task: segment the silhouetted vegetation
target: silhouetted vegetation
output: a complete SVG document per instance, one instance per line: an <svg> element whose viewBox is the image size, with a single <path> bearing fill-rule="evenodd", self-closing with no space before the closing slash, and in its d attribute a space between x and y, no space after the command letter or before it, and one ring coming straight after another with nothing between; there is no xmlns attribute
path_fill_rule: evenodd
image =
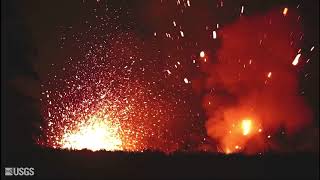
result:
<svg viewBox="0 0 320 180"><path fill-rule="evenodd" d="M306 153L276 154L271 152L263 155L248 156L237 154L229 155L199 152L200 153L177 152L167 155L163 153L150 151L142 152L111 152L101 151L93 152L88 150L74 151L42 148L36 147L30 152L13 152L8 154L7 159L7 166L11 165L12 167L19 166L34 167L35 171L36 177L40 179L178 179L277 179L318 179L319 175L319 167L318 154Z"/></svg>

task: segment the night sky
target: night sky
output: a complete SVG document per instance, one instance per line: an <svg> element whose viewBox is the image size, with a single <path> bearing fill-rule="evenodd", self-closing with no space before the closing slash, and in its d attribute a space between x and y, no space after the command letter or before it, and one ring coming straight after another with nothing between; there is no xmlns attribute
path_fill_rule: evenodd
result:
<svg viewBox="0 0 320 180"><path fill-rule="evenodd" d="M159 0L151 1L142 0L93 1L11 1L6 1L4 22L6 58L2 59L5 83L2 121L5 138L5 151L18 151L41 145L58 148L62 148L61 144L53 142L52 138L61 137L61 131L68 124L72 124L80 118L72 118L61 123L62 114L72 114L64 107L69 107L82 117L90 116L83 109L88 108L94 115L96 108L108 106L113 107L98 113L117 112L110 116L121 122L127 119L122 132L126 138L135 136L130 145L119 150L138 151L148 149L170 152L177 150L199 150L218 151L226 145L225 140L231 137L217 133L220 127L217 118L218 114L223 112L226 120L229 112L231 117L238 115L241 110L248 108L243 103L258 97L257 103L264 104L255 111L268 118L283 119L280 123L264 120L260 120L269 128L264 137L270 134L275 137L270 144L261 145L261 139L254 139L256 143L238 142L247 147L248 152L261 152L261 147L276 151L318 151L319 145L319 12L317 0L301 1L222 1L178 1ZM256 74L252 72L244 73L245 81L235 80L230 76L239 70L240 65L236 65L239 59L257 61ZM265 79L277 78L277 72L282 75L269 90L257 91ZM259 49L259 37L263 35L264 30L269 33L265 38L267 43L261 42L263 50ZM88 105L78 106L79 102L85 99L97 103L92 107ZM289 45L284 37L293 31L293 45ZM302 54L297 67L291 64L298 52ZM275 22L271 25L265 25L262 21L270 16ZM274 102L268 101L273 98L281 105L271 108ZM73 90L71 84L78 85L85 89ZM218 63L223 58L231 60L227 63ZM287 16L283 14L283 8L288 8ZM96 100L107 95L108 100ZM135 97L138 102L126 101ZM133 134L128 133L127 128L132 128ZM259 80L259 73L263 74L263 80ZM53 122L53 126L49 127L47 122ZM207 106L212 102L216 107ZM133 109L126 113L128 106ZM268 75L270 69L274 70L272 74ZM58 95L64 91L63 98ZM250 146L259 146L258 150ZM288 138L282 136L284 131ZM111 86L106 85L115 81ZM201 51L205 53L202 58ZM215 79L220 74L221 78ZM125 115L120 113L125 110Z"/></svg>

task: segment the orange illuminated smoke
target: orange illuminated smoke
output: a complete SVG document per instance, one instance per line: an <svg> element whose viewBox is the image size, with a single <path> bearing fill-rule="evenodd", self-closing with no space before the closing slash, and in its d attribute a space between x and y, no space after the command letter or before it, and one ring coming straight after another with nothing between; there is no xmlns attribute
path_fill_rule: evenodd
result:
<svg viewBox="0 0 320 180"><path fill-rule="evenodd" d="M242 134L246 136L247 135L250 133L252 124L251 120L247 119L243 120L242 121L242 125L241 123L242 130Z"/></svg>
<svg viewBox="0 0 320 180"><path fill-rule="evenodd" d="M224 137L221 142L221 145L224 153L229 154L243 151L246 146L246 145L250 140L251 137L255 136L258 132L258 122L254 121L250 118L245 118L239 121L236 121L232 119L227 120L225 126L228 126L228 132L224 131L222 135Z"/></svg>

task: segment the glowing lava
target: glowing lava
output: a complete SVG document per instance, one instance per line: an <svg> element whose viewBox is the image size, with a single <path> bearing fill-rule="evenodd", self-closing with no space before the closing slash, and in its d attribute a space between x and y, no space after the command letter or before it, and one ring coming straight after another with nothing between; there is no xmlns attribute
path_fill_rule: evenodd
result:
<svg viewBox="0 0 320 180"><path fill-rule="evenodd" d="M244 136L248 135L250 132L252 123L251 120L247 119L243 120L242 121L242 131Z"/></svg>
<svg viewBox="0 0 320 180"><path fill-rule="evenodd" d="M96 115L89 119L89 121L85 124L81 124L74 130L70 132L63 135L63 139L61 140L62 148L79 150L82 149L89 149L93 151L102 150L112 151L117 150L122 150L122 141L119 135L119 130L120 126L116 124L111 124L108 118L104 119Z"/></svg>
<svg viewBox="0 0 320 180"><path fill-rule="evenodd" d="M228 119L222 124L220 124L221 126L226 128L225 131L221 131L219 132L219 136L223 136L223 138L221 142L221 148L223 149L223 153L229 154L232 153L240 152L244 152L246 147L247 143L252 140L252 137L256 137L260 132L261 128L260 124L257 119L249 118L244 118L241 120Z"/></svg>

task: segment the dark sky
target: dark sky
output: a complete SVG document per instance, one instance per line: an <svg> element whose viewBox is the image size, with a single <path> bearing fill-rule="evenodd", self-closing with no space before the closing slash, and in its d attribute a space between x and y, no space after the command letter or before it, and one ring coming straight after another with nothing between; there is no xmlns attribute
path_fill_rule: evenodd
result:
<svg viewBox="0 0 320 180"><path fill-rule="evenodd" d="M47 80L51 65L54 64L63 64L65 59L59 48L59 38L62 27L76 26L80 19L88 13L88 10L98 5L94 2L88 3L81 3L81 1L49 1L33 0L27 1L11 0L6 2L5 11L6 53L6 58L1 60L5 65L5 73L6 87L1 88L6 91L5 102L5 114L6 118L1 120L5 123L5 144L8 151L19 148L26 148L33 144L32 137L40 123L41 119L39 104L40 90L40 81ZM311 58L313 60L311 64L306 65L302 71L311 72L312 76L308 81L303 80L300 82L305 92L305 96L315 113L316 127L318 127L319 117L319 55L318 51L319 47L319 4L318 0L301 1L300 12L303 18L303 27L305 34L305 38L303 47L307 48L315 44L316 51ZM134 21L136 25L133 31L140 36L141 39L148 39L152 36L155 29L159 29L165 31L167 21L170 17L165 15L175 12L175 6L157 9L158 5L155 1L130 1L118 0L110 3L110 6L117 7L130 8L133 13L133 17L123 17L123 23L129 20ZM227 9L219 13L215 13L208 8L215 3L207 1L201 1L193 2L196 7L196 12L190 12L189 18L181 19L185 26L194 37L200 41L206 37L197 31L195 24L198 26L205 25L212 18L218 18L226 24L231 23L235 20L237 16L234 12L234 9L239 8L239 4L249 4L249 1L236 1L225 2ZM250 2L251 14L259 14L271 8L288 4L292 6L297 5L296 1L288 1L280 3L277 1L269 1L266 3L260 0ZM198 13L202 21L192 17L194 13ZM203 46L210 48L210 45L203 41Z"/></svg>

